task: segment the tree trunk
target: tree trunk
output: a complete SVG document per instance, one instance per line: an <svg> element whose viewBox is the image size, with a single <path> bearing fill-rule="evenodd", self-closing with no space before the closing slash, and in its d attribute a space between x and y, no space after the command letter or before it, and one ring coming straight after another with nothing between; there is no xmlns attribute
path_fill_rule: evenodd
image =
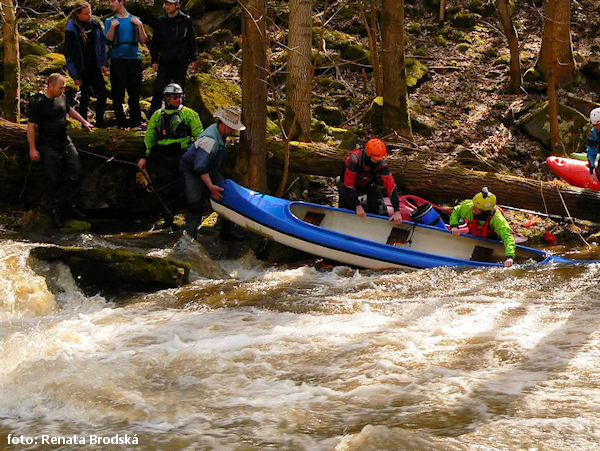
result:
<svg viewBox="0 0 600 451"><path fill-rule="evenodd" d="M368 37L371 61L373 72L373 78L376 96L383 96L383 83L381 69L381 65L378 48L378 43L377 43L379 34L377 25L376 8L373 1L370 2L370 22L367 16L364 7L363 0L359 0L358 4Z"/></svg>
<svg viewBox="0 0 600 451"><path fill-rule="evenodd" d="M441 25L443 25L445 21L445 14L446 4L446 0L440 0L439 10L438 19L438 23Z"/></svg>
<svg viewBox="0 0 600 451"><path fill-rule="evenodd" d="M240 145L241 151L237 163L237 169L244 184L251 188L261 191L266 190L266 124L267 102L267 73L265 12L265 0L242 0L243 15L242 24L242 121L247 128L241 135Z"/></svg>
<svg viewBox="0 0 600 451"><path fill-rule="evenodd" d="M548 109L550 129L550 149L552 154L558 154L561 140L560 139L558 123L558 109L556 95L556 76L557 72L556 41L557 37L556 34L558 29L553 17L545 17L545 22L544 29L547 34L547 56L545 70L546 68L547 83ZM564 150L560 148L560 154L566 155Z"/></svg>
<svg viewBox="0 0 600 451"><path fill-rule="evenodd" d="M383 114L383 126L388 129L397 131L404 136L412 137L412 133L409 112L408 96L405 66L404 43L404 0L387 0L382 3L382 57L384 97Z"/></svg>
<svg viewBox="0 0 600 451"><path fill-rule="evenodd" d="M288 57L286 83L286 119L285 123L286 129L291 138L306 142L310 141L310 133L311 111L310 107L312 78L313 72L311 60L312 36L312 0L290 0L289 7ZM291 126L295 118L295 134L290 135Z"/></svg>
<svg viewBox="0 0 600 451"><path fill-rule="evenodd" d="M554 47L555 74L556 82L559 86L563 86L571 84L574 78L574 62L572 50L572 45L570 33L570 0L546 0L544 6L544 29L542 43L539 57L535 67L543 76L547 78L548 59L552 59L551 52L551 47Z"/></svg>
<svg viewBox="0 0 600 451"><path fill-rule="evenodd" d="M565 210L555 184L526 178L449 167L439 168L412 161L392 158L389 163L399 188L405 192L420 195L432 201L452 203L472 196L485 185L498 196L498 203L544 212L544 200L550 214L565 216ZM74 143L84 158L95 162L96 167L104 167L106 176L101 185L94 186L95 190L102 190L111 183L123 182L122 177L116 181L108 178L119 169L123 168L125 176L133 178L136 170L134 166L121 164L116 158L135 162L143 152L143 132L120 131L112 130L96 130L90 133L80 130L69 131ZM26 140L26 126L0 120L0 141L5 149L0 156L0 198L7 203L15 203L29 166L28 148ZM292 146L294 156L291 161L291 169L298 173L334 177L339 175L348 151L332 148L322 144L300 143ZM600 221L600 192L562 185L560 191L571 214L576 218ZM269 166L280 168L285 144L280 141L270 141L268 149L274 154ZM86 156L88 151L114 158L110 164L106 164L106 159ZM42 184L38 190L29 195L33 198L39 198L46 186ZM84 175L84 183L89 175L86 171ZM42 178L41 166L38 171ZM123 197L129 193L122 192Z"/></svg>
<svg viewBox="0 0 600 451"><path fill-rule="evenodd" d="M519 91L522 83L520 62L519 49L519 44L516 30L511 19L511 15L510 6L508 0L496 0L496 5L501 24L505 35L507 37L510 54L510 86L511 92L515 93Z"/></svg>
<svg viewBox="0 0 600 451"><path fill-rule="evenodd" d="M12 121L18 122L20 118L20 62L18 36L18 28L15 7L13 0L1 0L2 18L2 32L4 51L4 96L3 107L4 117Z"/></svg>

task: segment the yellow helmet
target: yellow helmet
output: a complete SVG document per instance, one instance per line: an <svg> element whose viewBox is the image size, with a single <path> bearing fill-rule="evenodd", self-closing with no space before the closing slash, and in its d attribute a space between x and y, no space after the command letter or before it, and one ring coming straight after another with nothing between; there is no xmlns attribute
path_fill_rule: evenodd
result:
<svg viewBox="0 0 600 451"><path fill-rule="evenodd" d="M493 193L489 192L488 188L484 187L481 192L476 194L473 198L473 206L482 210L490 211L494 209L496 205L496 197Z"/></svg>

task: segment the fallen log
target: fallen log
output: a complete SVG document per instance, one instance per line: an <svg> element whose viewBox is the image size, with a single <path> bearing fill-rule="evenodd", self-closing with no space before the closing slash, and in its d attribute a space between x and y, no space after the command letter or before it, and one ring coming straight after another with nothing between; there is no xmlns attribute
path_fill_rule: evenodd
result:
<svg viewBox="0 0 600 451"><path fill-rule="evenodd" d="M600 192L573 187L558 181L545 182L516 176L476 171L456 166L437 167L391 155L389 163L401 191L418 195L439 203L453 203L472 196L485 185L497 195L500 204L543 212L567 218L566 206L573 217L600 222ZM83 191L88 208L103 202L114 208L134 209L140 206L140 195L147 201L149 196L135 191L134 177L136 170L132 165L105 164L107 160L84 153L91 152L111 158L134 162L144 153L143 132L112 129L103 129L90 132L73 129L70 134L76 146L82 153L85 175ZM29 160L27 148L25 126L0 119L0 146L4 152L4 157L0 156L0 198L9 203L19 202L19 192L28 174ZM300 173L334 177L340 174L343 161L348 151L317 143L292 143L291 150L290 171ZM283 165L283 142L271 140L267 144L270 156L268 163L269 171L276 174ZM39 163L37 171L29 176L28 199L39 199L45 188ZM37 179L37 186L32 180Z"/></svg>
<svg viewBox="0 0 600 451"><path fill-rule="evenodd" d="M485 185L498 197L498 202L510 206L544 212L562 217L568 217L565 206L573 217L596 221L600 220L600 192L573 187L558 180L549 182L502 174L484 172L449 166L440 168L414 161L409 161L401 157L396 158L392 155L388 161L399 188L403 191L421 196L435 202L453 204L466 198L470 198ZM333 177L340 175L342 164L348 151L313 143L292 143L291 150L290 171ZM282 144L271 142L268 149L273 153L273 160L279 160L282 154ZM271 169L280 162L274 161L269 164Z"/></svg>

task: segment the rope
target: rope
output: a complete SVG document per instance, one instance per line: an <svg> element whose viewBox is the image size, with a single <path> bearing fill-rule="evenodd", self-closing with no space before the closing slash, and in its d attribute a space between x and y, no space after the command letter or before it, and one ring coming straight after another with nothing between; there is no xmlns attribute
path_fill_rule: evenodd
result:
<svg viewBox="0 0 600 451"><path fill-rule="evenodd" d="M562 202L569 219L573 225L575 228L576 226L565 203L559 188L557 186L557 191ZM586 245L589 249L591 246L585 239L581 234L580 232L577 232L578 235Z"/></svg>
<svg viewBox="0 0 600 451"><path fill-rule="evenodd" d="M114 161L117 162L130 165L137 167L137 164L132 162L115 158L115 156L109 157L99 154L84 150L82 150L78 149L78 152L86 153L106 160L107 163Z"/></svg>

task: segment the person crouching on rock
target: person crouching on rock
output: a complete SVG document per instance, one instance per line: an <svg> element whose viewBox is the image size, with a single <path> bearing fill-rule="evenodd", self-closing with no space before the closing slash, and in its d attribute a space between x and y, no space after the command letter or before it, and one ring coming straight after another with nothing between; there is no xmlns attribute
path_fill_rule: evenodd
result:
<svg viewBox="0 0 600 451"><path fill-rule="evenodd" d="M194 240L197 236L197 231L200 224L203 211L203 202L210 197L221 200L223 188L215 184L223 180L220 169L226 155L226 139L236 131L241 131L246 129L241 120L241 109L237 107L229 107L216 111L213 116L219 120L207 128L187 150L180 161L180 167L184 175L186 200L188 205L188 212L186 218L186 233ZM222 224L221 233L221 239L237 239L231 230L231 224L228 220Z"/></svg>
<svg viewBox="0 0 600 451"><path fill-rule="evenodd" d="M512 234L511 229L500 208L496 206L496 196L485 187L471 199L468 199L455 206L449 220L452 233L456 236L460 235L459 223L461 219L467 223L470 235L494 239L501 239L504 245L506 258L504 264L507 268L514 264L515 248L515 240Z"/></svg>
<svg viewBox="0 0 600 451"><path fill-rule="evenodd" d="M600 108L594 108L590 114L590 121L592 128L587 139L587 157L589 165L590 181L594 181L594 172L596 172L596 178L600 180L598 176L598 168L596 168L596 161L600 144Z"/></svg>
<svg viewBox="0 0 600 451"><path fill-rule="evenodd" d="M357 149L351 152L345 159L345 166L338 185L339 201L339 207L354 210L359 217L366 217L366 213L378 214L381 194L378 185L381 180L395 212L390 219L396 224L402 223L397 187L392 174L385 158L388 154L386 144L379 138L372 138L367 143L364 149ZM359 196L367 194L366 210L360 202Z"/></svg>

